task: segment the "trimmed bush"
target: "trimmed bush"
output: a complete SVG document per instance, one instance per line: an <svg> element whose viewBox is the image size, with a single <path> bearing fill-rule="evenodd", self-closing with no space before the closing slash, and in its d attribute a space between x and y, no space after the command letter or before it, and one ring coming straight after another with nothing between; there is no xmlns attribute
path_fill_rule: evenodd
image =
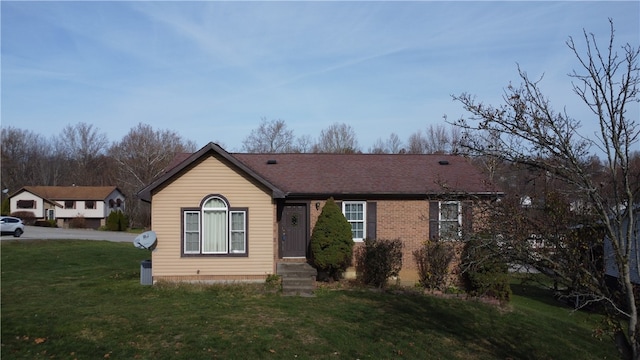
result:
<svg viewBox="0 0 640 360"><path fill-rule="evenodd" d="M34 213L30 211L17 211L12 213L11 213L10 217L11 216L19 218L23 221L24 224L28 225L32 225L36 222L36 217Z"/></svg>
<svg viewBox="0 0 640 360"><path fill-rule="evenodd" d="M40 220L36 221L34 225L36 226L43 227L51 227L56 228L57 226L57 224L55 220L51 219L49 220Z"/></svg>
<svg viewBox="0 0 640 360"><path fill-rule="evenodd" d="M413 254L417 267L420 285L426 288L445 291L447 279L449 274L449 267L455 255L455 252L451 243L443 241L428 241L419 249L414 251Z"/></svg>
<svg viewBox="0 0 640 360"><path fill-rule="evenodd" d="M398 275L402 267L402 252L403 244L400 239L388 240L381 239L377 240L373 239L365 239L364 246L359 248L356 254L356 266L358 277L363 283L381 288L387 287L388 278Z"/></svg>
<svg viewBox="0 0 640 360"><path fill-rule="evenodd" d="M500 250L496 243L482 238L471 238L465 245L463 250L461 266L462 280L466 290L470 295L479 296L488 296L499 300L502 302L508 302L512 293L509 285L508 264L500 257Z"/></svg>
<svg viewBox="0 0 640 360"><path fill-rule="evenodd" d="M106 229L110 231L126 231L129 226L129 222L128 218L122 211L118 210L119 211L114 211L109 214L106 221Z"/></svg>
<svg viewBox="0 0 640 360"><path fill-rule="evenodd" d="M348 266L350 266L353 254L353 243L351 226L343 215L340 209L331 197L325 204L314 227L310 242L311 261L320 273L324 272L329 277L335 280L339 280ZM322 280L322 274L317 277Z"/></svg>

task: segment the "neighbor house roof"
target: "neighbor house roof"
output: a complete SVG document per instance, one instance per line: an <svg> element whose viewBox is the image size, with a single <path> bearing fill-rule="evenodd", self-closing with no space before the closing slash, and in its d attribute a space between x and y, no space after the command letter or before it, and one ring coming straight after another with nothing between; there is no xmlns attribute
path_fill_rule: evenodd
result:
<svg viewBox="0 0 640 360"><path fill-rule="evenodd" d="M178 154L162 176L141 190L138 195L142 200L150 201L152 192L181 171L211 152L217 153L241 170L245 172L272 190L272 196L292 198L299 197L344 195L357 196L375 195L380 196L401 196L422 197L441 194L492 194L499 193L498 189L488 182L486 176L465 157L453 155L397 154L309 154L305 153L285 154L262 154L228 153L216 144L210 143L194 154Z"/></svg>
<svg viewBox="0 0 640 360"><path fill-rule="evenodd" d="M104 200L114 191L121 191L115 186L25 186L16 192L13 196L21 192L26 191L38 196L44 199L52 201L69 200Z"/></svg>

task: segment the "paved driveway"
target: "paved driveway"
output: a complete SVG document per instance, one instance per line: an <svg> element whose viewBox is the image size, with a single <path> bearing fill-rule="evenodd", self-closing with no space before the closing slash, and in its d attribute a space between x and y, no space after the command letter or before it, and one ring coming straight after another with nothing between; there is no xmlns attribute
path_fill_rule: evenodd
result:
<svg viewBox="0 0 640 360"><path fill-rule="evenodd" d="M47 240L66 239L89 240L104 240L118 242L129 242L133 243L133 239L138 235L124 232L119 232L103 231L80 229L73 229L51 228L31 226L25 226L25 230L21 237L16 238L11 235L2 235L0 240Z"/></svg>

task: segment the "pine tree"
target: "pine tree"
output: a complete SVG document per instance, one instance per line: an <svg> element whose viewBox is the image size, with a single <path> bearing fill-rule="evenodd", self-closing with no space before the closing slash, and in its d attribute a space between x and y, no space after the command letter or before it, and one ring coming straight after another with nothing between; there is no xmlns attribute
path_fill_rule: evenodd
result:
<svg viewBox="0 0 640 360"><path fill-rule="evenodd" d="M336 280L340 278L342 274L351 263L352 259L353 243L351 226L342 213L332 197L325 204L313 230L311 241L311 252L312 262L317 269L322 272L326 272L328 276Z"/></svg>

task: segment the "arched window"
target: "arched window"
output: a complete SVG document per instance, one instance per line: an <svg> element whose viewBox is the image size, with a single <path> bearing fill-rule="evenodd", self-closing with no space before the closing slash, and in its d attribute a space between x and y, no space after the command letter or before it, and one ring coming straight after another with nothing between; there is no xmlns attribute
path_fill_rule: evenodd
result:
<svg viewBox="0 0 640 360"><path fill-rule="evenodd" d="M247 244L247 209L232 209L225 198L217 195L206 197L199 209L183 209L183 253L187 255L207 255L246 254Z"/></svg>
<svg viewBox="0 0 640 360"><path fill-rule="evenodd" d="M202 253L207 254L214 254L227 253L227 232L227 224L228 208L225 202L219 198L214 197L207 200L202 207L202 224L203 222L202 242L203 246Z"/></svg>

